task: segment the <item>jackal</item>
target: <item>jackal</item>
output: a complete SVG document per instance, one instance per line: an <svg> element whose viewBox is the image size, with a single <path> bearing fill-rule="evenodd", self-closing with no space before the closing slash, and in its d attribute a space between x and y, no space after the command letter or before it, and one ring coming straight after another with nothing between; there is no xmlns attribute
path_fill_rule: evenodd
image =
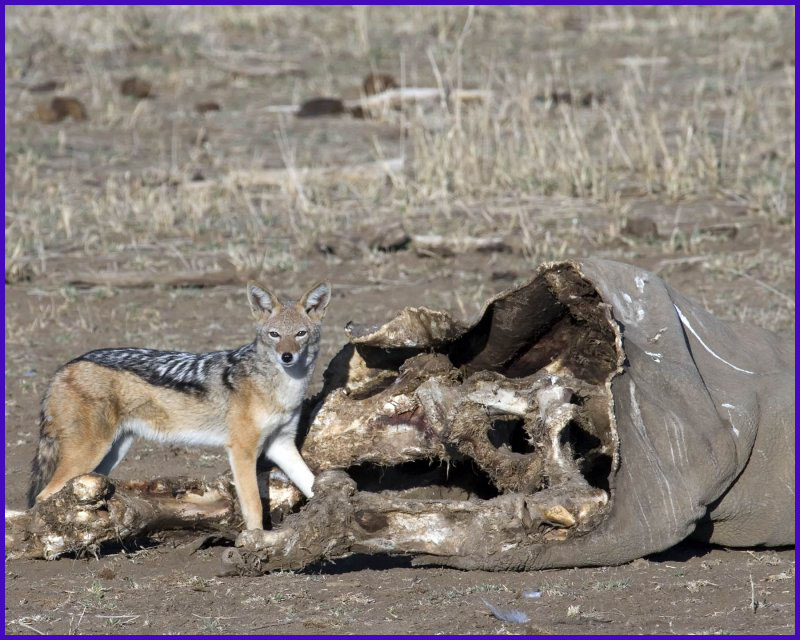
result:
<svg viewBox="0 0 800 640"><path fill-rule="evenodd" d="M321 323L332 292L328 283L315 284L297 303L282 303L266 289L249 282L246 293L257 322L255 341L233 350L204 353L190 353L131 348L104 349L88 352L59 368L42 401L40 441L32 466L29 506L61 489L69 479L90 471L107 474L123 459L135 436L163 442L226 447L242 512L248 529L262 529L262 509L256 477L256 462L261 454L278 466L307 497L311 497L314 477L294 443L302 404L320 347Z"/></svg>

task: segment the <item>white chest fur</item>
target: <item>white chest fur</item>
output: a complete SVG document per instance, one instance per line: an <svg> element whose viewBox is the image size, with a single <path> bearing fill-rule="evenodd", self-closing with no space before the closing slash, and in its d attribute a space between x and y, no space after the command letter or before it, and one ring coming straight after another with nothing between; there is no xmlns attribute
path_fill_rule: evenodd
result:
<svg viewBox="0 0 800 640"><path fill-rule="evenodd" d="M265 436L276 430L295 426L301 410L303 401L308 385L310 374L302 376L292 375L284 370L280 370L275 380L273 391L276 402L276 406L271 410L267 410L261 419L261 429Z"/></svg>
<svg viewBox="0 0 800 640"><path fill-rule="evenodd" d="M300 407L304 398L307 389L310 376L310 371L307 376L297 377L290 375L284 371L281 371L276 389L278 398L282 404L290 410Z"/></svg>

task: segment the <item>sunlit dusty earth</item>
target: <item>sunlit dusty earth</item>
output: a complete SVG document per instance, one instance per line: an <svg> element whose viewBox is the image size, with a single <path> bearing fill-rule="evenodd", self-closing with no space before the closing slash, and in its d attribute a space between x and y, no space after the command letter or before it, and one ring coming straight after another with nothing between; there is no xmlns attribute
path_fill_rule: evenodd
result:
<svg viewBox="0 0 800 640"><path fill-rule="evenodd" d="M347 321L381 322L406 305L424 304L469 319L490 296L526 278L541 261L584 256L608 257L646 267L720 317L754 323L789 336L794 330L794 8L369 9L231 8L11 8L6 10L6 362L6 507L22 508L36 439L39 400L56 366L92 348L138 346L199 351L235 347L253 338L242 282L251 275L285 294L296 295L323 276L335 285L313 390L319 390L322 368L344 340ZM688 545L620 567L499 574L410 567L405 559L361 557L259 578L218 577L222 546L191 553L183 546L144 540L96 558L6 562L6 633L794 633L794 550L730 550ZM370 114L296 118L288 111L311 97L358 99L362 80L370 72L390 73L404 87L440 88L444 97ZM125 479L180 474L211 478L227 468L222 452L142 443L134 447L114 474ZM40 108L57 96L77 98L88 118L43 122ZM423 237L499 239L486 251L464 242L444 252ZM119 83L132 75L153 83L149 98L122 95ZM502 621L486 605L527 613L528 623ZM481 90L481 101L458 101L458 89ZM196 105L211 102L220 107L201 114Z"/></svg>

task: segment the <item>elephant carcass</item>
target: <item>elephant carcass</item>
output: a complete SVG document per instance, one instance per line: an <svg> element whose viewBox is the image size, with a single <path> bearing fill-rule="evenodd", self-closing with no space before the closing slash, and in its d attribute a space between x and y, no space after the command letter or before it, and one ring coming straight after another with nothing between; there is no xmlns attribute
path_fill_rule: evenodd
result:
<svg viewBox="0 0 800 640"><path fill-rule="evenodd" d="M410 554L414 563L494 570L618 564L668 548L689 536L729 546L788 545L794 542L793 345L766 330L720 321L667 286L659 277L630 265L601 260L544 264L528 282L491 298L476 322L464 327L444 313L411 307L381 327L347 326L350 341L331 362L325 374L325 388L309 406L312 418L302 451L310 466L319 474L313 500L271 532L245 532L222 560L231 571L268 571L356 553Z"/></svg>

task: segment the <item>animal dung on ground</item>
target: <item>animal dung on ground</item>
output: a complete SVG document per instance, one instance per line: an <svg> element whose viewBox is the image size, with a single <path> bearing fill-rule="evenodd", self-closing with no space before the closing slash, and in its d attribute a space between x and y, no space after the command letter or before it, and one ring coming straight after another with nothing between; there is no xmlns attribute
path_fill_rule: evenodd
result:
<svg viewBox="0 0 800 640"><path fill-rule="evenodd" d="M123 96L124 95L140 99L154 97L152 83L136 76L130 76L121 81L120 86L120 90Z"/></svg>
<svg viewBox="0 0 800 640"><path fill-rule="evenodd" d="M62 84L57 81L53 80L49 80L28 86L27 89L29 92L34 93L41 92L41 93L53 91L59 88Z"/></svg>
<svg viewBox="0 0 800 640"><path fill-rule="evenodd" d="M595 104L602 104L605 100L605 94L602 92L597 92L589 90L578 94L574 94L570 91L553 90L549 93L536 95L536 100L540 102L545 102L555 106L561 104L572 105L574 104L583 107L590 107Z"/></svg>
<svg viewBox="0 0 800 640"><path fill-rule="evenodd" d="M116 576L115 572L109 567L104 567L99 571L97 575L101 578L105 580L113 580Z"/></svg>
<svg viewBox="0 0 800 640"><path fill-rule="evenodd" d="M363 256L366 250L385 252L395 252L407 249L412 239L400 223L392 223L375 227L365 227L342 233L329 233L318 236L315 241L315 246L319 252L328 255L334 255L343 259L350 259Z"/></svg>
<svg viewBox="0 0 800 640"><path fill-rule="evenodd" d="M370 249L385 252L390 252L399 251L407 248L411 241L411 237L406 231L400 223L394 223L374 229L368 242Z"/></svg>
<svg viewBox="0 0 800 640"><path fill-rule="evenodd" d="M33 267L30 263L21 261L12 256L11 260L5 263L5 284L14 284L20 282L32 280L35 274Z"/></svg>
<svg viewBox="0 0 800 640"><path fill-rule="evenodd" d="M211 101L203 101L205 102L200 102L195 105L195 110L199 113L204 113L212 111L220 111L221 107L217 102Z"/></svg>
<svg viewBox="0 0 800 640"><path fill-rule="evenodd" d="M366 97L372 96L394 89L398 89L400 86L392 75L380 73L370 73L364 79L362 83L362 94ZM370 115L364 105L360 104L349 104L349 110L352 117L359 119L365 119Z"/></svg>
<svg viewBox="0 0 800 640"><path fill-rule="evenodd" d="M345 108L343 101L337 98L321 97L310 99L302 103L299 109L295 115L300 118L336 115L344 114Z"/></svg>
<svg viewBox="0 0 800 640"><path fill-rule="evenodd" d="M629 236L640 238L647 238L654 239L659 237L658 226L654 219L648 216L642 216L644 217L629 218L622 229L623 233Z"/></svg>
<svg viewBox="0 0 800 640"><path fill-rule="evenodd" d="M54 97L48 102L39 103L36 107L33 114L33 119L46 123L54 123L62 121L68 116L77 121L88 120L87 112L84 106L78 99L70 97Z"/></svg>
<svg viewBox="0 0 800 640"><path fill-rule="evenodd" d="M389 74L377 73L371 73L365 77L362 83L362 89L364 94L368 96L380 93L390 89L398 88L399 85L393 76Z"/></svg>

